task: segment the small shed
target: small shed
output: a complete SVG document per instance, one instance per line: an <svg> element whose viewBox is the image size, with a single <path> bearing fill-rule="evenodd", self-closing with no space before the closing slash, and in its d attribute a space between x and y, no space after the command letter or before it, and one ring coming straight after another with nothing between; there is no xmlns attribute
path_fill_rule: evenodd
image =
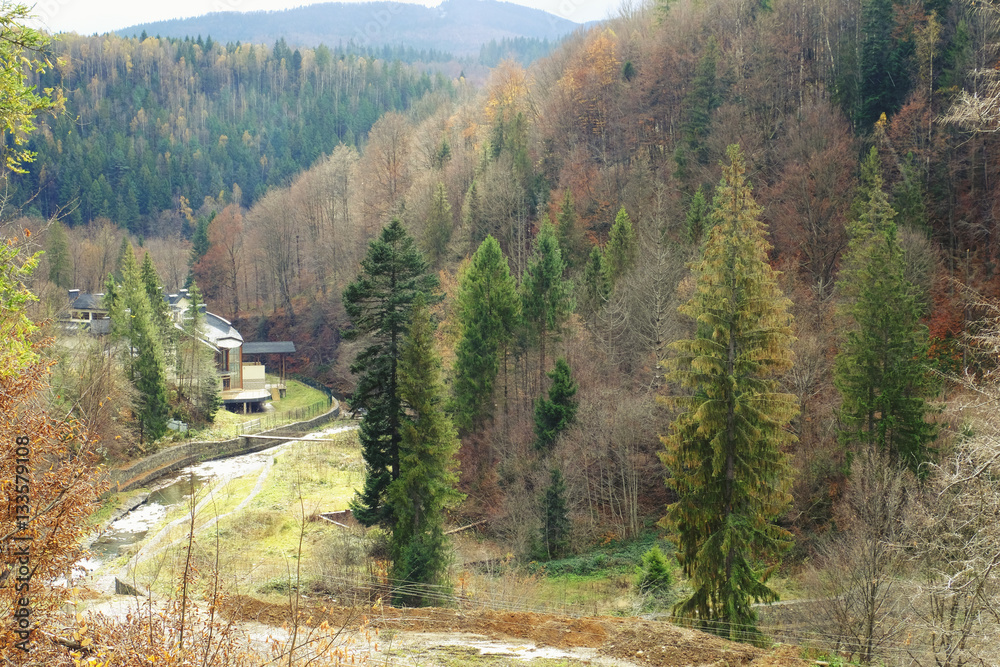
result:
<svg viewBox="0 0 1000 667"><path fill-rule="evenodd" d="M244 342L243 347L243 353L244 359L249 356L254 356L263 357L269 355L278 355L280 358L280 385L283 392L285 385L285 354L294 354L296 351L293 341L277 341L275 342Z"/></svg>

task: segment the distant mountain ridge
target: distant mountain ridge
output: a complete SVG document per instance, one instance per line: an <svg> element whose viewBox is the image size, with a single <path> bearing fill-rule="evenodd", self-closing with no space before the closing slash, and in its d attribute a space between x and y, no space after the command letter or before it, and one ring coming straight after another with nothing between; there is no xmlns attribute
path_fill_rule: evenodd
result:
<svg viewBox="0 0 1000 667"><path fill-rule="evenodd" d="M480 47L493 39L523 37L556 40L577 29L581 25L544 11L497 0L447 0L434 8L394 2L346 3L325 3L285 10L249 12L216 12L197 17L140 24L116 31L120 36L139 36L144 30L148 35L177 38L203 36L224 43L234 42L271 44L283 37L291 47L313 47L322 44L333 46L350 42L363 47L401 45L418 49L438 49L460 56L478 54Z"/></svg>

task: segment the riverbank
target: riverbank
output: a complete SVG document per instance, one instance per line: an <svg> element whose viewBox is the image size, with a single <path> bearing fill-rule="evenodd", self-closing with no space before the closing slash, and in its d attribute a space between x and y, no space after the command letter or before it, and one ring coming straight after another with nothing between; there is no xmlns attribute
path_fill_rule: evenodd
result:
<svg viewBox="0 0 1000 667"><path fill-rule="evenodd" d="M310 420L291 423L270 430L220 441L186 443L167 448L132 463L128 467L111 469L108 474L111 492L123 492L147 486L161 477L198 462L221 459L255 452L296 439L294 436L318 429L341 415L341 404L336 398L331 397L330 410ZM284 440L265 439L257 436L284 438Z"/></svg>

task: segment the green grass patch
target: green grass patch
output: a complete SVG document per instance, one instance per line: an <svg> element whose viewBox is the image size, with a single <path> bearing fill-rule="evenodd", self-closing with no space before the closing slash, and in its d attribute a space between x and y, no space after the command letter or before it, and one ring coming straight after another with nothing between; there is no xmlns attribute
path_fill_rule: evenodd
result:
<svg viewBox="0 0 1000 667"><path fill-rule="evenodd" d="M279 417L284 413L306 408L318 403L327 401L327 396L321 391L298 381L286 378L286 396L273 404ZM265 382L276 385L280 381L279 377L268 374Z"/></svg>
<svg viewBox="0 0 1000 667"><path fill-rule="evenodd" d="M331 435L335 442L299 441L288 445L274 456L274 463L259 494L239 512L224 517L248 497L257 482L260 470L233 480L215 493L215 502L206 504L196 517L196 534L191 546L192 565L197 572L213 572L217 565L223 577L243 591L268 597L287 596L301 564L302 592L324 590L330 584L322 578L331 568L330 561L341 558L347 547L343 530L314 516L320 512L344 509L363 480L363 469L356 432ZM164 544L176 542L161 555L143 562L137 574L140 584L163 588L163 592L169 592L169 582L176 582L184 568L188 544L187 536L189 524L185 521L172 529ZM188 505L174 507L167 521L183 517L190 511ZM211 487L205 486L197 495L200 501ZM206 524L218 516L218 523L205 529ZM333 544L337 545L336 554L330 549Z"/></svg>
<svg viewBox="0 0 1000 667"><path fill-rule="evenodd" d="M533 562L528 565L529 572L537 572L547 576L573 575L584 576L606 576L628 574L634 574L641 561L643 554L654 546L659 546L665 555L671 556L675 552L673 545L653 532L647 532L632 540L613 540L581 554L561 559L544 562Z"/></svg>

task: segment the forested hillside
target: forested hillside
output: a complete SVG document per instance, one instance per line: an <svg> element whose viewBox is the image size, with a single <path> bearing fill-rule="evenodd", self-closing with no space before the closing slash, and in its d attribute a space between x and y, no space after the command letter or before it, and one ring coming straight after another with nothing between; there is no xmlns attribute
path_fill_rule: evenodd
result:
<svg viewBox="0 0 1000 667"><path fill-rule="evenodd" d="M141 24L117 31L119 35L136 37L143 33L165 37L211 36L224 42L270 43L283 38L292 46L313 47L321 44L345 46L349 43L361 48L404 45L423 50L441 50L462 57L478 54L481 45L493 40L524 38L557 40L576 29L578 24L546 12L517 4L492 0L447 0L434 7L395 2L321 3L285 10L249 12L215 12L197 17Z"/></svg>
<svg viewBox="0 0 1000 667"><path fill-rule="evenodd" d="M754 603L778 598L766 580L784 564L829 605L809 621L867 662L907 641L937 657L960 644L968 662L996 655L994 624L981 612L995 608L996 539L978 537L998 502L987 486L995 467L995 409L970 410L976 396L995 396L996 333L987 299L998 296L997 63L1000 28L995 7L964 2L675 0L644 6L568 39L552 55L526 68L508 59L493 69L484 88L320 49L298 52L179 41L70 38L63 47L78 55L45 76L92 109L81 124L63 116L37 133L38 159L16 194L42 190L31 206L48 216L75 199L69 247L93 249L50 254L39 271L53 285L99 288L125 228L140 235L168 290L195 278L212 310L233 318L249 338L296 340L296 368L348 393L368 412L361 436L370 475L355 507L364 522L430 537L423 546L391 545L398 562L415 562L439 582L443 510L468 523L481 521L513 553L542 561L657 527L672 538L686 587L677 611L693 623L729 637L759 641ZM398 449L434 440L449 454L458 429L462 503L451 492L452 462L436 460L433 526L393 481L419 482ZM187 224L139 223L159 209L178 211ZM408 388L397 387L397 363L406 369ZM953 581L977 594L954 597ZM411 305L419 325L408 331Z"/></svg>
<svg viewBox="0 0 1000 667"><path fill-rule="evenodd" d="M428 93L454 96L457 83L439 74L432 76L420 68L320 47L293 51L281 40L272 47L219 43L209 39L135 39L65 35L53 45L57 65L38 78L40 87L61 89L66 98L66 113L45 121L29 145L38 154L27 174L12 179L11 201L45 217L60 215L71 225L107 217L138 236L165 234L177 230L166 221L157 221L162 212L178 211L181 196L197 209L206 196L232 201L235 184L243 194L239 203L250 206L271 187L282 184L342 143L353 147L362 143L373 123L387 111L404 110Z"/></svg>

